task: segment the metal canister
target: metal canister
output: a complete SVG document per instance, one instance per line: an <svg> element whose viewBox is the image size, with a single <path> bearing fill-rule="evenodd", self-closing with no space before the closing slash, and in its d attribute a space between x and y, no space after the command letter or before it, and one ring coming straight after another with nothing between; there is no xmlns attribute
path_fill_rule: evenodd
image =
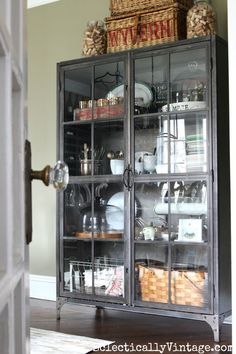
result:
<svg viewBox="0 0 236 354"><path fill-rule="evenodd" d="M115 96L110 98L109 99L109 105L113 105L122 104L124 100L124 99L123 97Z"/></svg>
<svg viewBox="0 0 236 354"><path fill-rule="evenodd" d="M86 100L81 100L83 101L79 101L79 108L82 109L88 108L88 102L90 101Z"/></svg>
<svg viewBox="0 0 236 354"><path fill-rule="evenodd" d="M107 99L101 98L97 100L97 106L99 107L103 107L108 106L109 102L109 100Z"/></svg>
<svg viewBox="0 0 236 354"><path fill-rule="evenodd" d="M97 103L97 101L95 100L89 100L88 103L88 108L92 108L96 107Z"/></svg>

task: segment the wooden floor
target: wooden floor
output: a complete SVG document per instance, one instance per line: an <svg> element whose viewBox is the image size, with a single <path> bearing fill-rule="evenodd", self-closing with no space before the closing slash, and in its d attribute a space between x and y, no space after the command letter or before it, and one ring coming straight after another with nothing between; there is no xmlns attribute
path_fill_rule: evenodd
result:
<svg viewBox="0 0 236 354"><path fill-rule="evenodd" d="M207 345L214 346L212 331L209 325L204 322L163 317L162 316L144 315L127 312L110 310L97 310L94 308L70 304L64 305L61 312L61 321L56 321L56 302L31 299L31 326L33 327L57 331L65 333L84 336L114 341L116 345L130 345L130 351L135 345L139 345L138 349L149 343L153 343L154 350L148 353L157 352L157 345L165 344L169 342L186 345L188 343L192 345ZM230 351L225 351L225 345L231 345L231 325L224 324L222 328L222 337L220 345L223 345L223 350L219 351L211 350L211 353L226 353ZM104 353L104 351L96 351L96 353ZM139 351L139 354L145 352L145 348L144 351ZM163 353L170 353L170 351L166 351ZM122 352L113 350L112 352Z"/></svg>

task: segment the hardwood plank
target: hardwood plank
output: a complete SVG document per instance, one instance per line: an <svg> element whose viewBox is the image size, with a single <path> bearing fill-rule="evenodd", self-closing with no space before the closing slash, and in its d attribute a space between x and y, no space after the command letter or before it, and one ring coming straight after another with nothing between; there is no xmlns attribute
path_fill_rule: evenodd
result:
<svg viewBox="0 0 236 354"><path fill-rule="evenodd" d="M130 345L130 349L136 345L144 345L150 343L166 344L168 342L172 342L179 344L214 345L212 330L206 322L199 321L171 318L161 316L147 315L111 310L97 310L91 307L81 306L74 304L65 304L62 309L61 314L61 320L56 320L56 302L50 301L31 299L31 326L37 328L52 330L65 333L90 337L114 341L116 345ZM232 344L232 330L229 324L222 325L222 336L221 345L228 345ZM104 353L104 351L98 351L95 353ZM210 353L220 353L214 351Z"/></svg>

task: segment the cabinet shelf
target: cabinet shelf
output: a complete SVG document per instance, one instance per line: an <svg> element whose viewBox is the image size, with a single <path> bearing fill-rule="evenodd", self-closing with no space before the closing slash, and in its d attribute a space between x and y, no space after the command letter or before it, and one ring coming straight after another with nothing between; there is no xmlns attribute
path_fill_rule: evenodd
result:
<svg viewBox="0 0 236 354"><path fill-rule="evenodd" d="M91 119L76 121L71 121L63 122L63 125L68 126L80 125L84 125L94 123L98 124L101 123L107 123L117 121L121 122L124 121L124 117L119 116L119 117L102 118L96 119Z"/></svg>
<svg viewBox="0 0 236 354"><path fill-rule="evenodd" d="M122 242L120 243L124 242L124 239L107 238L106 239L96 238L84 238L80 237L80 238L73 236L65 236L64 235L63 240L74 242L81 241L91 242L93 240L97 242L97 241L100 242Z"/></svg>
<svg viewBox="0 0 236 354"><path fill-rule="evenodd" d="M197 215L195 216L207 214L207 204L205 203L170 203L170 213L173 214L195 215ZM169 212L169 208L168 203L159 203L155 205L154 209L156 214L163 214L167 215Z"/></svg>
<svg viewBox="0 0 236 354"><path fill-rule="evenodd" d="M191 113L197 113L199 114L204 113L209 111L209 110L206 106L205 108L199 109L180 110L172 111L161 112L147 113L146 113L134 115L134 119L143 118L148 118L159 117L159 118L166 115L170 115L174 116L179 115L191 115Z"/></svg>

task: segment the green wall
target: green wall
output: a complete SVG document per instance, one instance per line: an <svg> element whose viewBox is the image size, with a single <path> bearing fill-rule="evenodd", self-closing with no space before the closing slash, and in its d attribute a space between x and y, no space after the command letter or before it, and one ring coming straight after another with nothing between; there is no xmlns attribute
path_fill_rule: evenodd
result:
<svg viewBox="0 0 236 354"><path fill-rule="evenodd" d="M56 158L56 63L63 60L67 60L80 57L82 48L83 36L87 21L95 19L102 19L109 15L109 0L62 0L58 2L28 10L28 108L29 136L32 146L32 165L34 169L41 169L47 164L54 165ZM56 193L52 187L46 189L41 182L33 181L33 242L30 247L30 273L41 275L55 275L56 265L56 257L55 253L56 247L55 239L56 229L56 219L55 215ZM212 0L213 5L217 12L218 24L218 33L226 39L226 0Z"/></svg>
<svg viewBox="0 0 236 354"><path fill-rule="evenodd" d="M217 31L218 35L225 39L227 39L227 0L211 0L211 3L216 12L217 16Z"/></svg>
<svg viewBox="0 0 236 354"><path fill-rule="evenodd" d="M61 0L61 1L28 10L28 111L29 137L32 147L32 163L33 169L40 169L49 163L52 167L56 161L56 62L81 57L83 34L88 20L103 19L109 15L109 0ZM56 192L52 187L46 188L40 181L33 181L33 242L30 247L30 273L41 275L55 275L56 263L55 246L56 223L55 212Z"/></svg>

